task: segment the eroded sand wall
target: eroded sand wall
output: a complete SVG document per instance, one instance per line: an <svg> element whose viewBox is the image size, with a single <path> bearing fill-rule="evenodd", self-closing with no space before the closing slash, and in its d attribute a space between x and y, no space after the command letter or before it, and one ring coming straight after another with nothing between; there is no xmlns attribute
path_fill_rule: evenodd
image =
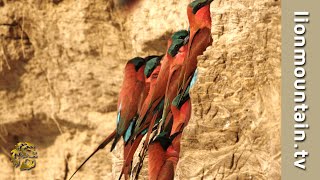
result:
<svg viewBox="0 0 320 180"><path fill-rule="evenodd" d="M119 7L117 1L106 0L82 1L60 0L61 1L20 0L16 1L0 0L0 162L0 179L66 179L79 164L101 141L115 126L117 94L121 83L124 64L132 57L163 53L169 36L175 31L187 27L186 7L189 1L168 0L140 1L129 11ZM199 81L192 91L193 115L183 137L181 159L177 171L177 179L214 179L231 179L252 177L256 179L280 179L280 173L280 36L280 1L262 0L218 1L212 2L212 30L213 44L199 60ZM109 153L109 146L103 151L98 153L76 177L80 179L115 179L121 163L121 145L115 153ZM7 155L17 141L29 141L36 144L38 152L37 167L30 172L21 172L13 167ZM141 177L145 177L145 169Z"/></svg>
<svg viewBox="0 0 320 180"><path fill-rule="evenodd" d="M251 0L222 0L213 2L211 9L212 21L212 31L213 43L199 59L198 65L199 75L198 81L191 93L193 115L188 126L183 133L182 152L177 174L178 179L249 179L280 179L281 156L280 143L280 119L281 115L280 102L280 81L281 73L280 62L281 50L280 1L268 0L255 1Z"/></svg>

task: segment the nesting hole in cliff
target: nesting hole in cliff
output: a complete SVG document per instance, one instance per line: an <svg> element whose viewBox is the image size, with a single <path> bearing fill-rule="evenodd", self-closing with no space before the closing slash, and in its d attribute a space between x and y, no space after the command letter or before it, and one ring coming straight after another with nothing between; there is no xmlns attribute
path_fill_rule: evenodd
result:
<svg viewBox="0 0 320 180"><path fill-rule="evenodd" d="M162 53L164 54L166 52L168 40L171 37L172 33L171 31L168 31L163 34L163 35L159 37L146 42L143 45L143 52L151 52L148 54L157 54Z"/></svg>

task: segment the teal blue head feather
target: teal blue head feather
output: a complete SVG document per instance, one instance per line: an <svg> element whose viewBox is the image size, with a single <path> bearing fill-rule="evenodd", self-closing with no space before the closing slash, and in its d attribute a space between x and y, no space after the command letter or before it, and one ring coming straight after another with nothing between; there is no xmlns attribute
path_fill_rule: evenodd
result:
<svg viewBox="0 0 320 180"><path fill-rule="evenodd" d="M134 58L130 60L129 60L127 64L133 64L135 66L135 70L138 71L140 68L141 67L144 65L145 61L143 58L139 57L136 57Z"/></svg>
<svg viewBox="0 0 320 180"><path fill-rule="evenodd" d="M144 73L147 78L150 77L150 76L154 70L159 64L160 66L160 63L162 59L163 56L156 56L147 61L144 71Z"/></svg>
<svg viewBox="0 0 320 180"><path fill-rule="evenodd" d="M196 0L192 2L188 5L193 8L192 9L193 14L196 14L198 10L207 5L211 3L213 0Z"/></svg>
<svg viewBox="0 0 320 180"><path fill-rule="evenodd" d="M174 40L173 40L171 45L170 46L168 50L168 54L172 57L174 57L178 52L180 48L184 45L185 41L184 39L176 39Z"/></svg>
<svg viewBox="0 0 320 180"><path fill-rule="evenodd" d="M183 39L188 36L189 36L189 32L186 30L180 30L176 32L171 36L172 41L173 40L178 39Z"/></svg>

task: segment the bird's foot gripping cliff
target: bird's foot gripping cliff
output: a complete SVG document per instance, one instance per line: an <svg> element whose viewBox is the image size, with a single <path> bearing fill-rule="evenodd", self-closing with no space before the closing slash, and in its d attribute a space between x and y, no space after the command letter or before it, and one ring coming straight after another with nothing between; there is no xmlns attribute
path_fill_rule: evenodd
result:
<svg viewBox="0 0 320 180"><path fill-rule="evenodd" d="M129 10L118 5L117 1L85 1L77 2L65 0L59 1L4 1L0 2L0 165L0 179L67 179L80 163L115 127L115 122L118 93L123 76L122 74L125 62L133 57L164 53L167 40L175 30L188 28L186 10L189 1L149 1L145 0L136 2L135 9ZM272 0L238 0L215 0L211 6L212 25L211 32L213 43L202 56L198 57L198 80L191 92L192 114L188 127L184 130L179 163L176 172L176 179L280 179L280 51L280 2ZM122 165L122 147L118 146L115 153L107 153L109 148L100 152L88 162L84 171L76 175L80 179L116 179ZM9 159L10 152L18 141L30 141L36 145L38 156L36 168L29 172L14 169ZM147 178L147 170L142 168L141 179Z"/></svg>

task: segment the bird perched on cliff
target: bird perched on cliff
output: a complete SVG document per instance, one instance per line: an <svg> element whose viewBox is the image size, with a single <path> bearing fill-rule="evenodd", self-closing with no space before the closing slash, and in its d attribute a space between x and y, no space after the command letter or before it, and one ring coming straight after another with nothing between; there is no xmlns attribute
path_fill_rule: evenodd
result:
<svg viewBox="0 0 320 180"><path fill-rule="evenodd" d="M194 72L197 66L197 56L201 55L205 50L212 42L211 33L211 22L210 9L210 5L213 0L195 0L188 5L187 9L187 13L189 22L190 30L190 37L188 45L188 50L187 61L184 62L187 63L184 77L187 78Z"/></svg>
<svg viewBox="0 0 320 180"><path fill-rule="evenodd" d="M172 128L166 128L161 129L160 134L153 140L149 146L149 179L173 179L176 165L179 159L180 147L180 141L184 127L187 125L191 115L191 105L189 93L190 88L195 84L197 77L197 71L195 71L193 75L189 77L187 82L188 86L182 91L174 91L175 93L180 92L172 101L169 100L171 103L170 109L172 113L173 118L173 122L166 122L169 123L164 125ZM184 59L186 50L182 48L179 52ZM181 66L183 60L177 61L181 63L175 64ZM170 79L168 84L170 87Z"/></svg>
<svg viewBox="0 0 320 180"><path fill-rule="evenodd" d="M146 133L150 124L146 124L142 127L142 131L141 132L137 134L133 134L133 128L130 128L130 131L127 131L128 139L132 136L134 139L130 141L125 144L124 155L124 160L123 169L120 176L124 173L126 180L131 170L131 167L133 156L142 138ZM160 62L163 56L150 56L146 58L145 58L147 62L146 61L146 65L144 69L144 74L146 78L145 83L148 88L148 92L152 92L155 87L155 86L160 68ZM158 117L157 113L159 115L161 111L162 113L162 108L161 104L159 105L149 117L151 118L155 116ZM146 93L148 94L147 99L150 93Z"/></svg>
<svg viewBox="0 0 320 180"><path fill-rule="evenodd" d="M175 170L179 159L181 134L184 128L187 124L190 118L191 114L191 104L189 94L189 92L185 92L180 94L173 100L171 105L171 109L173 116L172 128L170 133L164 129L150 144L148 148L149 160L148 164L149 172L149 180L157 180L162 179L169 180L174 179ZM191 80L190 85L192 85Z"/></svg>
<svg viewBox="0 0 320 180"><path fill-rule="evenodd" d="M195 71L197 67L197 56L201 55L205 50L212 42L211 33L211 24L210 7L210 3L214 0L195 0L189 4L187 8L187 12L190 28L190 34L188 40L187 50L180 52L182 52L180 57L185 57L182 58L170 67L170 70L166 93L165 95L166 99L162 118L166 119L165 126L169 124L170 118L167 117L168 111L168 106L172 101L178 94L186 91L192 78L192 75Z"/></svg>
<svg viewBox="0 0 320 180"><path fill-rule="evenodd" d="M148 166L149 176L149 180L173 180L174 178L174 172L179 158L179 154L178 153L174 148L172 142L175 141L177 135L181 134L182 133L177 133L172 135L168 137L168 135L166 132L162 132L150 143L148 151L149 157Z"/></svg>
<svg viewBox="0 0 320 180"><path fill-rule="evenodd" d="M131 130L133 127L135 119L138 115L140 110L141 104L144 100L145 88L145 74L144 76L145 59L139 57L135 57L127 62L124 72L124 78L122 86L119 95L118 102L117 125L116 130L107 137L98 147L79 167L70 178L71 179L82 166L98 151L104 148L110 141L114 140L112 145L111 150L112 151L122 135L125 141L129 139Z"/></svg>
<svg viewBox="0 0 320 180"><path fill-rule="evenodd" d="M132 129L134 125L135 119L139 114L141 106L144 100L143 97L145 96L143 95L145 88L145 77L144 73L145 61L143 58L137 57L130 60L126 65L124 73L124 78L122 86L119 94L118 103L117 125L116 130L116 134L111 148L111 152L113 150L122 135L125 142L129 139L130 133L130 129Z"/></svg>
<svg viewBox="0 0 320 180"><path fill-rule="evenodd" d="M148 95L145 99L140 115L135 125L135 128L129 141L135 145L131 148L127 150L129 155L126 157L121 175L126 174L128 167L131 169L130 165L132 161L133 155L137 147L135 146L141 141L140 137L147 134L146 142L145 145L147 146L150 134L155 125L160 121L163 108L164 96L165 88L167 79L167 75L166 68L171 66L168 63L168 53L162 58L154 58L150 60L146 63L145 71L146 79L147 77L146 83L150 83L150 87ZM187 31L183 30L175 33L173 35L168 41L168 48L170 48L176 39L182 38L188 35ZM172 52L176 54L177 53L173 51L178 51L179 47L177 49L171 48ZM179 44L174 45L179 46ZM133 139L136 138L137 140Z"/></svg>
<svg viewBox="0 0 320 180"><path fill-rule="evenodd" d="M172 101L174 97L178 95L178 93L185 91L188 86L188 79L190 80L197 66L197 56L201 55L208 46L212 43L211 32L211 24L210 7L210 3L214 0L195 0L189 4L187 8L187 12L190 28L190 34L188 40L187 50L181 50L181 56L180 60L171 65L169 75L167 87L165 96L166 96L165 106L163 113L163 119L167 119L166 121L171 120L167 118L168 106Z"/></svg>
<svg viewBox="0 0 320 180"><path fill-rule="evenodd" d="M168 114L170 110L170 105L172 101L178 94L180 89L181 89L183 70L183 64L187 54L187 51L189 36L185 36L184 39L178 39L174 40L172 44L168 50L169 58L171 62L169 68L168 73L169 75L166 87L165 96L164 108L162 116L162 119L165 120L165 126L169 124L171 119L171 118Z"/></svg>
<svg viewBox="0 0 320 180"><path fill-rule="evenodd" d="M180 30L180 31L175 32L168 41L167 50L167 51L161 62L161 69L159 73L156 83L155 87L152 92L151 90L148 96L145 100L143 105L142 106L140 117L138 119L135 132L139 132L141 129L141 127L145 122L148 112L152 112L154 108L156 108L158 104L160 104L163 100L165 93L169 76L168 72L170 68L171 64L175 62L173 59L176 55L183 44L184 40L183 39L189 34L188 31L184 30Z"/></svg>
<svg viewBox="0 0 320 180"><path fill-rule="evenodd" d="M148 161L149 175L149 179L156 179L154 180L162 179L169 180L174 179L175 169L179 159L181 134L184 128L187 124L190 118L191 112L191 104L190 99L188 95L184 97L180 97L180 93L173 101L171 107L173 115L173 122L171 132L163 131L151 142L148 148L149 162Z"/></svg>
<svg viewBox="0 0 320 180"><path fill-rule="evenodd" d="M211 22L210 9L210 5L213 0L195 0L188 5L187 10L187 14L189 22L190 30L190 35L189 50L192 46L191 45L193 42L195 37L199 31L203 31L205 29L211 29ZM211 37L210 35L208 38Z"/></svg>
<svg viewBox="0 0 320 180"><path fill-rule="evenodd" d="M183 130L183 129L187 124L190 118L191 114L191 105L190 98L188 97L180 97L180 93L174 100L171 105L171 109L173 116L173 123L170 135L174 134ZM182 100L178 105L178 103L179 99Z"/></svg>
<svg viewBox="0 0 320 180"><path fill-rule="evenodd" d="M169 88L166 92L166 99L167 97L170 103L178 93L184 92L189 87L189 83L192 78L192 75L195 71L197 67L197 57L202 54L208 46L212 43L211 32L211 24L210 7L210 3L214 0L195 0L188 5L187 12L190 28L190 35L188 43L186 52L185 59L180 61L182 63L181 67L176 66L171 68L170 72L174 78L169 79L167 88ZM165 106L163 116L165 119L167 115L166 112L168 112ZM168 103L165 103L166 106Z"/></svg>
<svg viewBox="0 0 320 180"><path fill-rule="evenodd" d="M161 62L161 68L157 67L152 74L151 78L157 77L157 81L151 80L151 85L149 93L145 100L143 107L142 105L142 110L145 106L146 112L143 117L143 109L136 125L135 134L147 133L147 135L144 146L140 152L141 156L144 157L144 153L148 149L149 139L150 133L155 129L159 122L162 116L163 107L165 90L167 85L167 80L169 73L170 65L176 63L174 59L179 53L180 47L187 44L187 40L185 43L185 38L188 37L188 31L182 30L177 32L172 35L168 42L168 50L165 57ZM150 60L145 67L145 74L147 70L148 64L155 64ZM128 158L129 161L132 161L132 158Z"/></svg>

